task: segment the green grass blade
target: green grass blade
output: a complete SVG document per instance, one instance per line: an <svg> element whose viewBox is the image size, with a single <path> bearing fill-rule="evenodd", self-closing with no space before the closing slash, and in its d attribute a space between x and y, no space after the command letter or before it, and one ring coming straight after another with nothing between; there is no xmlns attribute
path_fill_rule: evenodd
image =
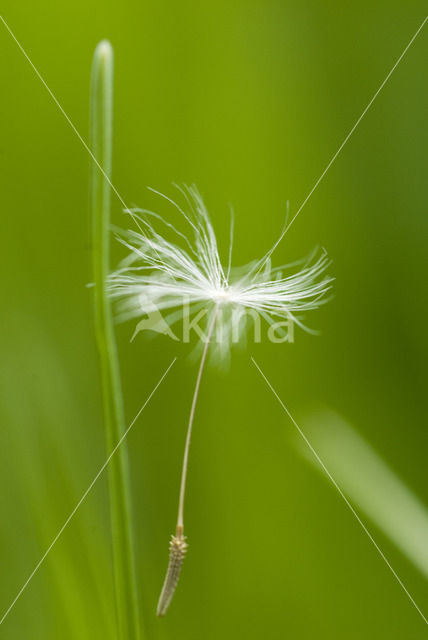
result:
<svg viewBox="0 0 428 640"><path fill-rule="evenodd" d="M396 546L424 576L428 579L428 508L388 464L354 428L335 412L324 410L306 421L308 436L328 468L346 494L370 519Z"/></svg>
<svg viewBox="0 0 428 640"><path fill-rule="evenodd" d="M91 171L91 203L93 223L93 261L95 292L95 327L101 365L107 447L109 452L119 440L125 430L123 403L119 367L110 302L106 289L106 278L109 272L110 248L110 186L106 176L111 180L112 158L113 97L113 51L109 42L103 41L97 45L93 60L91 84L91 114L90 137L91 149L106 175L102 173L94 161ZM134 557L132 539L130 484L127 445L126 440L109 463L109 475L114 574L119 633L120 640L138 640L140 636Z"/></svg>

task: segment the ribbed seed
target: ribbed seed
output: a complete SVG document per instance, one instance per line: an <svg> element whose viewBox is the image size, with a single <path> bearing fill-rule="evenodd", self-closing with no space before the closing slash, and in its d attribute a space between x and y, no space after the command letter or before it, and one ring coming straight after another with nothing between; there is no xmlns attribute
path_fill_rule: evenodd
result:
<svg viewBox="0 0 428 640"><path fill-rule="evenodd" d="M180 575L181 570L188 546L182 533L182 531L178 531L176 536L172 536L170 543L170 552L168 568L159 600L157 610L157 615L161 616L165 615L174 594Z"/></svg>

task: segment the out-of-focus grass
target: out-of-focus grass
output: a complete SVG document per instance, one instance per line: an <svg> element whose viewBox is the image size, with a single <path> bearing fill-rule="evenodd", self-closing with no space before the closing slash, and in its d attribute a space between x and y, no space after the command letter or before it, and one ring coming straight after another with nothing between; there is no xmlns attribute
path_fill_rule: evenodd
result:
<svg viewBox="0 0 428 640"><path fill-rule="evenodd" d="M116 50L115 156L113 181L128 204L148 205L147 184L166 192L171 182L194 181L204 195L223 247L227 246L229 201L236 211L235 259L242 264L269 247L282 225L287 198L292 215L427 12L423 1L338 2L247 0L206 2L112 2L32 3L3 0L2 11L85 138L88 131L89 70L95 43L108 36ZM155 619L156 602L163 578L165 551L175 512L183 438L195 371L184 344L177 347L165 338L129 341L135 326L118 328L127 417L132 417L173 355L181 356L161 392L144 413L144 424L128 436L136 511L137 573L149 638L198 639L267 638L396 640L425 638L426 630L335 495L283 440L284 417L251 367L247 352L233 354L229 373L208 372L200 402L189 476L189 534L192 544L174 605L164 621ZM0 460L1 506L0 549L0 606L5 609L105 458L100 393L92 320L89 228L88 224L88 157L7 34L1 33L2 133L0 146L1 204ZM298 334L294 345L255 345L253 352L297 417L319 402L338 407L427 503L426 465L427 299L423 294L428 266L426 199L426 36L423 32L278 249L277 263L291 262L318 243L328 248L335 278L335 299L311 320L321 337ZM0 630L4 640L72 638L77 629L91 638L108 638L113 609L107 482L102 479ZM418 602L428 601L427 583L391 545L393 560ZM80 621L69 622L71 606L63 607L54 575L70 573L68 603L77 601ZM113 222L123 224L120 203L112 202Z"/></svg>
<svg viewBox="0 0 428 640"><path fill-rule="evenodd" d="M34 325L25 328L18 320L20 344L11 349L3 348L3 364L7 366L8 376L2 376L2 408L8 428L4 430L1 452L1 467L11 478L3 494L14 507L10 512L10 520L3 525L3 539L8 541L3 550L6 571L10 554L16 557L19 567L6 573L15 578L2 582L2 599L5 605L10 603L74 507L92 478L95 463L103 454L103 447L96 445L91 417L83 413L77 403L70 379L62 365L49 338ZM104 491L100 486L82 507L22 596L11 616L10 625L16 637L28 634L30 626L35 638L58 634L65 638L113 638L114 616L111 582L109 529L104 504ZM87 438L79 439L79 429L86 430Z"/></svg>
<svg viewBox="0 0 428 640"><path fill-rule="evenodd" d="M370 445L340 416L332 411L325 410L305 420L305 431L311 443L342 490L402 552L424 576L428 579L428 509ZM317 465L316 460L305 445L301 443L301 452Z"/></svg>

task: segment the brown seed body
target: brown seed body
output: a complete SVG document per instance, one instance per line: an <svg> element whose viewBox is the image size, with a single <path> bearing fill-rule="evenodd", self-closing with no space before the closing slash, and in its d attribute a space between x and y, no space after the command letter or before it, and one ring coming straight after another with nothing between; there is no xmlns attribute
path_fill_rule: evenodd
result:
<svg viewBox="0 0 428 640"><path fill-rule="evenodd" d="M188 546L182 533L179 529L176 536L172 536L170 543L170 552L168 568L162 590L159 600L157 610L157 615L161 616L165 615L173 596L179 579L182 566Z"/></svg>

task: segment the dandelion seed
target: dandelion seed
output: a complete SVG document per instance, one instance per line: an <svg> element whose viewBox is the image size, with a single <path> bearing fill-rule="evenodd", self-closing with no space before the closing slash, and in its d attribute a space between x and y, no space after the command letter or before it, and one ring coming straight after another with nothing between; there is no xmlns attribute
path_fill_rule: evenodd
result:
<svg viewBox="0 0 428 640"><path fill-rule="evenodd" d="M163 321L170 327L183 320L185 308L190 315L204 311L208 317L206 333L200 335L203 349L193 396L184 450L176 534L170 544L170 561L157 609L158 615L164 615L172 599L179 577L187 546L184 535L183 513L190 443L197 401L203 372L210 344L223 359L229 355L232 344L240 339L246 330L250 315L259 314L270 326L285 320L290 321L305 330L310 331L303 322L302 313L317 308L326 301L326 294L331 288L332 279L324 275L329 262L325 251L299 264L300 269L285 276L296 264L272 268L270 258L272 249L260 259L240 268L232 268L233 222L232 218L227 268L223 267L211 221L199 192L193 187L179 188L187 203L186 211L171 199L157 192L176 208L190 230L189 237L157 214L143 209L133 209L128 211L141 226L139 230L117 231L117 239L129 250L129 254L109 279L109 293L118 304L118 317L121 321L154 313L163 315ZM165 231L174 234L177 242L172 242L155 229L155 221L164 225Z"/></svg>

